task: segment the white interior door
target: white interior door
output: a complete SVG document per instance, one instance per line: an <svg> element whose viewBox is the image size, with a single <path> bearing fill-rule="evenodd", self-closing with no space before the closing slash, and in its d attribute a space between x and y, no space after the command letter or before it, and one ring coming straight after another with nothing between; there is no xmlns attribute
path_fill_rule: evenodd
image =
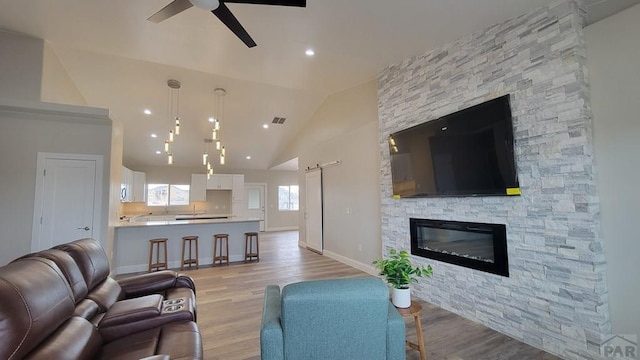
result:
<svg viewBox="0 0 640 360"><path fill-rule="evenodd" d="M93 237L99 235L101 180L101 160L90 156L58 154L39 154L38 163L38 171L39 175L36 182L36 193L32 245L32 251L39 251L63 243L86 237Z"/></svg>
<svg viewBox="0 0 640 360"><path fill-rule="evenodd" d="M266 212L265 211L266 206L265 202L266 184L245 184L245 199L247 207L247 218L260 219L259 226L259 231L265 231Z"/></svg>
<svg viewBox="0 0 640 360"><path fill-rule="evenodd" d="M323 231L322 227L323 223L322 196L322 173L321 169L306 172L306 188L305 225L306 244L309 249L317 252L322 253L323 249Z"/></svg>

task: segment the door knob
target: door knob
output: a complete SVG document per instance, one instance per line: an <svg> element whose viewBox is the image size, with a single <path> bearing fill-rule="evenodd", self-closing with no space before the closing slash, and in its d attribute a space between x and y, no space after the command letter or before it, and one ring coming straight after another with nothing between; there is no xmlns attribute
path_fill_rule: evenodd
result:
<svg viewBox="0 0 640 360"><path fill-rule="evenodd" d="M89 231L90 229L90 227L86 226L84 227L76 228L80 230Z"/></svg>

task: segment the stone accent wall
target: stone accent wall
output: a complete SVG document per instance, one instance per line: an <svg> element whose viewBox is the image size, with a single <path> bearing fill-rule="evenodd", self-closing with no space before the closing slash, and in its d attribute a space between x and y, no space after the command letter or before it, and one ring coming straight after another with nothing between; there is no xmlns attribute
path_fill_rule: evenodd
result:
<svg viewBox="0 0 640 360"><path fill-rule="evenodd" d="M409 217L506 224L510 277L503 277L413 256L414 262L435 265L434 278L422 280L414 287L414 295L529 344L569 359L599 359L599 344L610 331L605 271L606 265L600 236L599 201L595 181L591 115L583 33L586 13L578 0L568 0L559 2L471 35L437 49L388 67L379 74L378 85L381 168L382 234L384 254L390 247L410 249ZM393 199L388 144L388 134L480 103L505 94L511 94L517 166L522 193L519 197L468 197Z"/></svg>

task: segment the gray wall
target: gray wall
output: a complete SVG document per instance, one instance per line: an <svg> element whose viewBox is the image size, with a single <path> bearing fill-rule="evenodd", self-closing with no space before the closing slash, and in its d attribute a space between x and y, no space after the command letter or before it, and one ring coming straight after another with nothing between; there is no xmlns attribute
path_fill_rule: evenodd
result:
<svg viewBox="0 0 640 360"><path fill-rule="evenodd" d="M37 152L102 155L104 167L102 210L101 226L103 233L95 235L109 248L112 231L109 227L110 217L114 212L110 206L113 202L110 197L111 158L112 123L108 110L55 105L39 103L43 95L46 101L57 101L72 104L84 104L82 97L54 52L41 40L10 32L0 31L0 80L0 132L3 136L0 146L0 166L3 170L0 176L0 183L3 187L0 197L0 227L2 231L0 238L0 265L18 256L30 252L35 189Z"/></svg>
<svg viewBox="0 0 640 360"><path fill-rule="evenodd" d="M0 146L0 183L3 189L0 194L0 265L31 251L31 244L36 176L37 152L97 155L103 156L103 203L101 228L103 233L94 236L103 240L108 238L109 190L111 143L111 123L106 110L95 110L98 116L75 115L68 110L80 109L56 105L41 105L37 103L29 103L23 110L0 101L0 134L4 134Z"/></svg>
<svg viewBox="0 0 640 360"><path fill-rule="evenodd" d="M17 99L31 101L40 101L42 76L44 43L42 39L37 39L20 34L6 31L0 29L0 49L2 49L0 56L0 99Z"/></svg>
<svg viewBox="0 0 640 360"><path fill-rule="evenodd" d="M599 200L596 187L583 29L585 11L577 1L561 1L539 10L491 27L434 50L387 67L378 77L382 197L382 237L385 248L410 248L409 217L506 224L510 277L502 277L426 259L413 258L417 262L434 264L435 277L419 281L414 295L532 345L569 359L599 359L599 345L610 332L605 272L606 266L600 231ZM511 94L517 164L522 197L481 197L393 199L387 137L394 132L505 94Z"/></svg>
<svg viewBox="0 0 640 360"><path fill-rule="evenodd" d="M640 183L640 123L638 115L638 105L640 101L640 72L637 67L640 62L640 4L623 12L585 28L588 66L591 83L592 108L594 120L594 139L598 169L598 185L601 201L602 223L608 267L607 278L612 327L613 333L640 335L640 307L637 300L640 296L640 282L635 278L638 268L638 255L640 251L640 236L637 229L640 199L640 193L637 188Z"/></svg>
<svg viewBox="0 0 640 360"><path fill-rule="evenodd" d="M323 171L324 221L324 254L366 271L373 272L371 262L380 255L381 244L380 229L379 164L379 152L377 140L376 82L371 81L333 95L327 98L310 121L297 136L295 142L286 150L299 155L299 177L301 196L301 211L299 215L300 233L300 243L305 246L305 226L304 215L305 193L305 168L335 161L341 161L340 165L326 167Z"/></svg>

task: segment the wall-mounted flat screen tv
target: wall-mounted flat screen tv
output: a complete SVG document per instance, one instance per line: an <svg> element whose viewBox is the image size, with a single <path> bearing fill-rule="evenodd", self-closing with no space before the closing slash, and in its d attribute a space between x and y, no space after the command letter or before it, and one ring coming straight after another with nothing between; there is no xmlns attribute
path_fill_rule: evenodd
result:
<svg viewBox="0 0 640 360"><path fill-rule="evenodd" d="M513 129L509 95L500 97L434 120L391 134L388 139L390 152L393 189L394 197L472 196L520 195L514 152Z"/></svg>

